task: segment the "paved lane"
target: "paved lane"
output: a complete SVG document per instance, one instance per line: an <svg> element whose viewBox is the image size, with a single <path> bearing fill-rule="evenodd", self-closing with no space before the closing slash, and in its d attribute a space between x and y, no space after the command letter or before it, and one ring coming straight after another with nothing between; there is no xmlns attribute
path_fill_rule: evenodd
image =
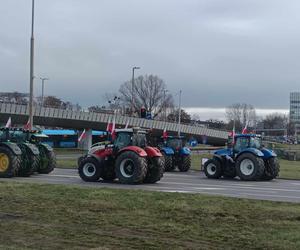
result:
<svg viewBox="0 0 300 250"><path fill-rule="evenodd" d="M77 173L77 170L71 169L55 169L55 171L48 175L34 175L29 178L24 178L2 179L6 181L34 182L41 183L60 184L90 186L100 188L105 187L123 189L139 189L155 191L190 193L197 193L244 198L267 200L296 202L300 204L300 181L286 180L278 179L266 182L244 182L237 179L233 180L211 180L206 178L202 173L193 171L186 173L172 172L174 173L165 173L163 179L159 182L155 184L131 185L123 185L116 182L114 183L106 183L101 181L94 183L88 183L81 180Z"/></svg>

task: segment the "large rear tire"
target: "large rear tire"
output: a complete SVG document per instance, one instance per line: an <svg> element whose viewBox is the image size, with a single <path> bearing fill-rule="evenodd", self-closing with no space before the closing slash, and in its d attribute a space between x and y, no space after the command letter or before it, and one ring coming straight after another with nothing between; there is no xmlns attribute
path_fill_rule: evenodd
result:
<svg viewBox="0 0 300 250"><path fill-rule="evenodd" d="M13 153L11 150L5 147L0 147L0 178L10 178L15 176L17 172L20 167L21 162L21 158Z"/></svg>
<svg viewBox="0 0 300 250"><path fill-rule="evenodd" d="M267 180L271 180L275 178L279 175L280 167L278 160L278 159L273 157L265 161L265 170L262 179Z"/></svg>
<svg viewBox="0 0 300 250"><path fill-rule="evenodd" d="M159 181L163 176L164 170L164 161L163 157L156 157L151 159L150 158L148 165L148 169L147 174L144 180L144 183L155 183Z"/></svg>
<svg viewBox="0 0 300 250"><path fill-rule="evenodd" d="M88 157L86 158L80 162L80 164L78 168L78 172L81 179L87 182L93 182L98 181L102 173L102 169L103 170L100 162L96 159L92 157Z"/></svg>
<svg viewBox="0 0 300 250"><path fill-rule="evenodd" d="M164 158L164 168L166 172L172 171L176 168L175 167L173 164L173 159L172 155L168 155L164 152L162 152L162 154Z"/></svg>
<svg viewBox="0 0 300 250"><path fill-rule="evenodd" d="M40 163L38 169L38 173L43 174L48 174L54 170L55 167L56 169L56 159L55 155L53 151L45 151L42 153L44 154L40 153L39 160ZM41 150L39 151L41 152Z"/></svg>
<svg viewBox="0 0 300 250"><path fill-rule="evenodd" d="M191 165L191 156L189 155L184 155L186 156L182 156L182 158L178 166L179 171L182 172L186 172L190 169Z"/></svg>
<svg viewBox="0 0 300 250"><path fill-rule="evenodd" d="M142 157L139 156L139 155L132 151L125 151L118 156L115 165L115 169L116 175L120 182L120 183L127 184L139 184L143 182L146 176L147 172L147 162L146 158Z"/></svg>
<svg viewBox="0 0 300 250"><path fill-rule="evenodd" d="M207 177L207 178L214 179L219 179L222 175L222 168L221 164L219 160L213 158L206 161L204 165L204 172Z"/></svg>
<svg viewBox="0 0 300 250"><path fill-rule="evenodd" d="M243 153L243 154L239 156L236 162L236 168L237 174L240 178L241 180L250 181L254 181L261 180L263 176L265 168L263 159L254 155L250 153Z"/></svg>
<svg viewBox="0 0 300 250"><path fill-rule="evenodd" d="M39 164L39 155L37 155L33 154L31 150L25 145L23 144L19 144L19 148L20 147L22 152L21 161L21 166L18 171L17 176L23 177L27 177L31 176L34 172L38 170Z"/></svg>

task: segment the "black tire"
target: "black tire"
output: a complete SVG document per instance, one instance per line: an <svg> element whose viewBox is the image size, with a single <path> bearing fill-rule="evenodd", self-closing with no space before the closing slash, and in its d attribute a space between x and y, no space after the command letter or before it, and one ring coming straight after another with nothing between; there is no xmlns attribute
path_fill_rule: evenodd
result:
<svg viewBox="0 0 300 250"><path fill-rule="evenodd" d="M178 166L179 171L182 172L186 172L190 169L191 165L191 156L189 155L185 155L184 157L183 155Z"/></svg>
<svg viewBox="0 0 300 250"><path fill-rule="evenodd" d="M37 172L41 174L48 174L53 171L56 167L56 159L55 155L53 151L48 151L43 149L43 153L41 153L40 152L39 161L38 171ZM41 158L43 157L44 159ZM41 148L40 151L41 152Z"/></svg>
<svg viewBox="0 0 300 250"><path fill-rule="evenodd" d="M16 174L18 170L20 167L21 162L21 158L13 153L9 148L4 147L0 147L0 178L10 178L16 176Z"/></svg>
<svg viewBox="0 0 300 250"><path fill-rule="evenodd" d="M104 180L107 181L112 181L116 179L116 175L114 167L113 162L109 161L105 161L103 165L103 170L100 177Z"/></svg>
<svg viewBox="0 0 300 250"><path fill-rule="evenodd" d="M173 157L172 155L168 155L164 152L162 152L162 154L164 158L164 169L166 172L173 171L175 169L175 165L173 165Z"/></svg>
<svg viewBox="0 0 300 250"><path fill-rule="evenodd" d="M222 175L223 173L221 164L219 160L215 159L210 159L206 161L204 165L204 172L207 178L214 179L219 179Z"/></svg>
<svg viewBox="0 0 300 250"><path fill-rule="evenodd" d="M134 152L132 151L125 151L118 156L115 165L115 171L116 175L120 182L120 183L127 184L139 184L143 182L146 176L147 172L147 162L146 158L142 157L141 157Z"/></svg>
<svg viewBox="0 0 300 250"><path fill-rule="evenodd" d="M239 156L236 162L236 168L237 174L241 180L250 181L254 181L261 180L263 176L265 168L263 159L254 155L250 153L243 153L243 154Z"/></svg>
<svg viewBox="0 0 300 250"><path fill-rule="evenodd" d="M223 170L223 177L229 179L235 178L237 176L236 171L235 164L232 162L229 163L228 161L226 164L226 166Z"/></svg>
<svg viewBox="0 0 300 250"><path fill-rule="evenodd" d="M23 177L27 177L31 176L34 172L38 170L39 166L39 155L34 155L30 149L23 144L19 144L19 148L20 147L22 152L21 161L21 166L18 171L17 174L17 176Z"/></svg>
<svg viewBox="0 0 300 250"><path fill-rule="evenodd" d="M273 157L265 161L265 168L264 173L262 179L265 180L271 180L275 178L279 175L280 167L278 159Z"/></svg>
<svg viewBox="0 0 300 250"><path fill-rule="evenodd" d="M101 165L102 165L98 160L93 157L88 157L86 158L80 162L80 164L78 168L78 172L81 179L87 182L94 182L98 181L102 173L103 169Z"/></svg>
<svg viewBox="0 0 300 250"><path fill-rule="evenodd" d="M159 181L163 176L164 170L164 165L165 163L163 157L156 157L149 159L148 166L148 168L146 176L144 180L144 183L155 183Z"/></svg>
<svg viewBox="0 0 300 250"><path fill-rule="evenodd" d="M82 155L84 156L80 156L77 160L77 165L79 166L81 161L87 157L86 155Z"/></svg>

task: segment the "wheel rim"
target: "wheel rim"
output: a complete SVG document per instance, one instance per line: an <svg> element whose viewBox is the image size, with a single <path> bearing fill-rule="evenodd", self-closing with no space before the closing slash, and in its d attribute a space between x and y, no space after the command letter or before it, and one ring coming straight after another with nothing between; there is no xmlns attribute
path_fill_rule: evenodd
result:
<svg viewBox="0 0 300 250"><path fill-rule="evenodd" d="M209 163L207 166L207 173L210 175L214 175L216 173L217 169L216 165L212 163Z"/></svg>
<svg viewBox="0 0 300 250"><path fill-rule="evenodd" d="M121 162L120 167L120 171L123 176L127 178L129 178L133 176L135 167L134 164L134 162L130 159L125 159Z"/></svg>
<svg viewBox="0 0 300 250"><path fill-rule="evenodd" d="M83 167L83 174L88 177L93 177L91 176L95 175L96 171L96 166L94 164L90 163L86 163Z"/></svg>
<svg viewBox="0 0 300 250"><path fill-rule="evenodd" d="M5 172L9 167L9 158L6 154L2 153L0 153L0 172Z"/></svg>
<svg viewBox="0 0 300 250"><path fill-rule="evenodd" d="M249 159L244 159L240 164L240 170L243 175L249 175L253 174L255 167L253 161Z"/></svg>

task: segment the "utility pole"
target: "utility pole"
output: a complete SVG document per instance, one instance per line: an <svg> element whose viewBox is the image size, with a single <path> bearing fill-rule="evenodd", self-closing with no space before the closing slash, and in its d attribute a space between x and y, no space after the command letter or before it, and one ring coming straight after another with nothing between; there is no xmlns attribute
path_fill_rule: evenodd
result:
<svg viewBox="0 0 300 250"><path fill-rule="evenodd" d="M42 81L42 108L44 105L44 82L47 80L49 80L49 78L44 78L40 77L40 78Z"/></svg>
<svg viewBox="0 0 300 250"><path fill-rule="evenodd" d="M134 84L135 74L135 70L141 69L139 68L141 67L136 67L136 66L132 68L132 79L131 94L131 115L133 115L134 111Z"/></svg>
<svg viewBox="0 0 300 250"><path fill-rule="evenodd" d="M178 136L180 136L181 130L180 132L181 120L181 100L182 90L180 90L179 93L179 108L178 123Z"/></svg>
<svg viewBox="0 0 300 250"><path fill-rule="evenodd" d="M31 31L30 50L30 90L29 109L29 129L32 129L33 127L33 112L34 114L33 105L33 93L34 75L34 0L32 0L32 16Z"/></svg>

